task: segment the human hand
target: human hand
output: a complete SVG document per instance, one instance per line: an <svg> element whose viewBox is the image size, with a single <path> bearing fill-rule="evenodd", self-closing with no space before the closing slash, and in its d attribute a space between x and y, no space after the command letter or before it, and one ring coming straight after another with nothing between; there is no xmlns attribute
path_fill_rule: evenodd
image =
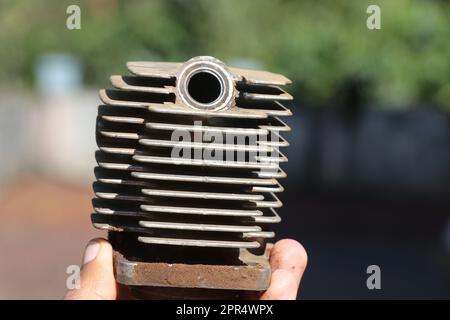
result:
<svg viewBox="0 0 450 320"><path fill-rule="evenodd" d="M297 292L299 288L301 279L307 265L307 253L300 243L291 239L284 239L272 244L268 244L268 248L270 253L269 261L272 269L271 279L269 288L260 296L260 300L295 300L297 296Z"/></svg>
<svg viewBox="0 0 450 320"><path fill-rule="evenodd" d="M80 288L68 290L63 298L66 300L115 300L117 296L117 285L114 277L113 264L113 252L111 244L104 239L98 238L90 241L86 247L84 252L80 277Z"/></svg>
<svg viewBox="0 0 450 320"><path fill-rule="evenodd" d="M91 240L86 247L83 259L83 264L80 276L80 288L70 290L65 294L64 299L69 300L115 300L118 293L113 271L113 253L112 248L108 241L99 238ZM260 299L265 300L295 300L301 279L307 264L307 255L303 247L297 241L289 239L279 240L275 245L269 244L268 247L270 254L270 262L272 270L271 282L269 288L261 295Z"/></svg>

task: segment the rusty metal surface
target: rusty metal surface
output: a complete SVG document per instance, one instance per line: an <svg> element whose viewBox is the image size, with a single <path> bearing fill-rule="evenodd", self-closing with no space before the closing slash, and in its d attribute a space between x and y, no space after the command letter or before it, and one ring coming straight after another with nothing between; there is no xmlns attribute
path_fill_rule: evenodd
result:
<svg viewBox="0 0 450 320"><path fill-rule="evenodd" d="M136 286L163 286L249 290L264 290L268 284L270 269L264 254L266 241L275 235L270 229L270 225L282 221L275 209L283 205L276 195L284 190L278 180L287 176L279 166L288 160L280 150L290 144L280 135L291 129L279 118L293 113L280 103L293 98L280 87L291 82L284 76L262 71L231 68L213 57L197 57L182 63L150 62L128 62L127 66L132 75L114 75L110 78L113 89L100 90L101 105L98 110L96 137L99 149L96 153L95 177L92 222L96 228L108 231L116 254L116 270L118 283ZM242 152L246 158L233 161L197 158L174 158L171 153L175 147L204 152ZM181 130L193 137L198 134L219 134L236 136L238 141L231 144L218 141L211 143L172 140L173 130Z"/></svg>
<svg viewBox="0 0 450 320"><path fill-rule="evenodd" d="M234 265L171 264L158 262L153 263L137 262L129 261L120 254L115 253L114 260L117 282L128 285L163 287L199 288L210 289L229 289L238 290L261 291L266 290L270 282L271 271L267 261L267 253L260 256L253 255L246 250L241 250L240 259L243 264L238 266Z"/></svg>

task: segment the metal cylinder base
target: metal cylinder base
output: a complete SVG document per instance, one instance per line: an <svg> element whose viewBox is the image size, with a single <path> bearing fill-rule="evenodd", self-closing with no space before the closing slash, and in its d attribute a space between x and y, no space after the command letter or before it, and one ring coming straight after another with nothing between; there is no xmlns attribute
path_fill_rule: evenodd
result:
<svg viewBox="0 0 450 320"><path fill-rule="evenodd" d="M121 285L122 298L153 299L248 299L257 298L261 292L267 289L269 285L271 272L267 257L267 252L261 256L254 255L246 250L242 250L239 257L243 265L222 265L192 264L153 262L139 262L129 261L118 252L114 252L114 263L117 282Z"/></svg>

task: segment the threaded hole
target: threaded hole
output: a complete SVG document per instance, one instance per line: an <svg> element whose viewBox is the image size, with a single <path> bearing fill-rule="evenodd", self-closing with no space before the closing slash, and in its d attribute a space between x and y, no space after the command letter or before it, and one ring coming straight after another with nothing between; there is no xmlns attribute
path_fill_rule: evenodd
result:
<svg viewBox="0 0 450 320"><path fill-rule="evenodd" d="M220 80L217 76L210 72L202 71L203 72L198 72L191 76L188 83L187 88L188 93L192 99L201 104L207 104L211 103L215 101L219 98L222 93L222 84Z"/></svg>

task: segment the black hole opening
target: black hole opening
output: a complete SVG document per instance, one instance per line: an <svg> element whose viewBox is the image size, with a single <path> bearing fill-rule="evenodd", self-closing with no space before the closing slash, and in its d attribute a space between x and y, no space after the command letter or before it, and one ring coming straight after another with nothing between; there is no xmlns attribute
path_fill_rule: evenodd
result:
<svg viewBox="0 0 450 320"><path fill-rule="evenodd" d="M198 72L191 77L188 84L187 88L188 92L192 99L201 104L206 104L211 103L218 99L221 93L222 89L220 81L216 76L208 72Z"/></svg>

